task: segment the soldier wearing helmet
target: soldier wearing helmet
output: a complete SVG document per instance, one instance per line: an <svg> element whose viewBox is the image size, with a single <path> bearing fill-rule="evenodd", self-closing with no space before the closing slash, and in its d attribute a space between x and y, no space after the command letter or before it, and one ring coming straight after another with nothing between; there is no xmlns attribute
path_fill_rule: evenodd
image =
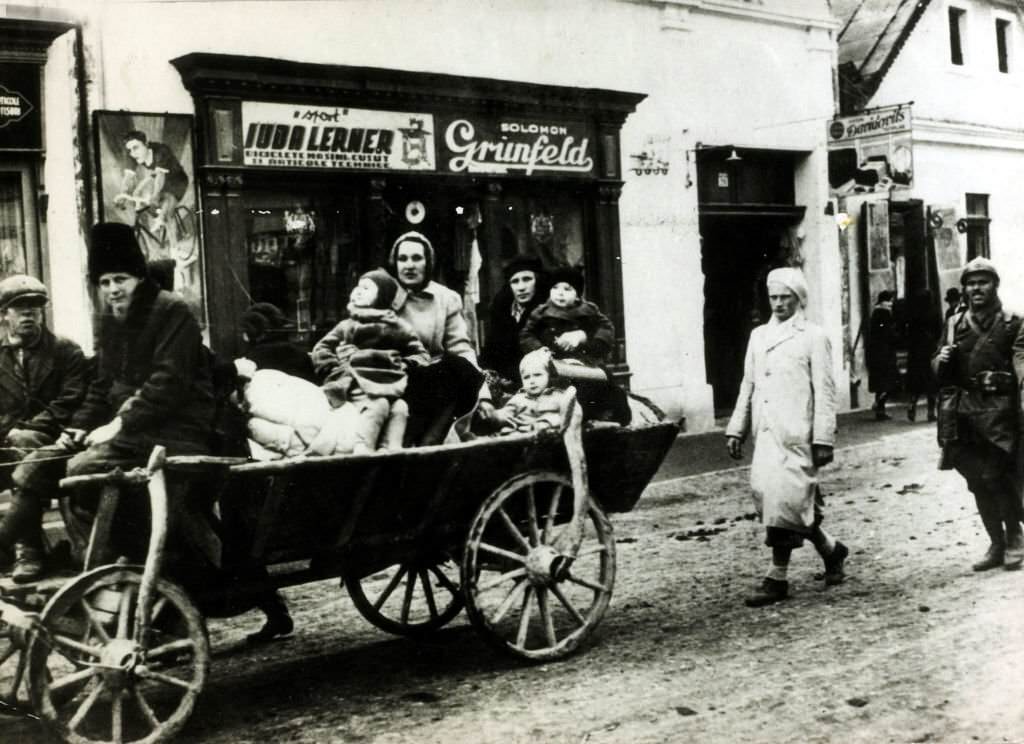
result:
<svg viewBox="0 0 1024 744"><path fill-rule="evenodd" d="M1007 570L1019 569L1024 561L1024 536L1021 529L1022 499L1017 463L1021 453L1020 389L1024 373L1024 318L1004 308L998 296L999 274L993 262L979 256L966 265L961 274L962 297L967 307L949 318L932 362L940 387L938 437L943 449L943 468L954 468L965 478L969 490L974 494L978 512L991 543L984 556L971 567L977 572L1001 566Z"/></svg>
<svg viewBox="0 0 1024 744"><path fill-rule="evenodd" d="M87 363L80 347L74 341L54 335L45 325L45 307L49 299L46 286L36 278L25 275L11 275L0 281L0 434L3 440L0 446L0 488L11 488L27 465L14 466L31 452L54 443L83 399L87 384ZM0 524L0 562L8 564L14 553L15 563L13 577L16 581L32 581L42 573L41 519L44 505L14 489L10 507Z"/></svg>

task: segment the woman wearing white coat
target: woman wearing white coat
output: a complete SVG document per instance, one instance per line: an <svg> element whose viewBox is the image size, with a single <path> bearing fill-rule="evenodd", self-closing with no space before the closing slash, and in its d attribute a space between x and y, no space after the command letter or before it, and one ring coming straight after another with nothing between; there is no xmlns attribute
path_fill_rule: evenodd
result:
<svg viewBox="0 0 1024 744"><path fill-rule="evenodd" d="M843 582L843 565L849 550L821 529L822 511L816 469L832 461L836 422L835 390L829 341L822 329L806 320L807 285L801 270L789 268L771 270L766 279L773 318L751 333L745 360L744 374L734 412L726 431L729 454L739 460L743 441L752 430L754 437L754 452L751 470L751 486L755 503L766 529L766 544L772 547L772 566L756 593L746 600L747 606L763 606L788 597L787 573L791 552L809 538L825 561L825 579L827 586Z"/></svg>

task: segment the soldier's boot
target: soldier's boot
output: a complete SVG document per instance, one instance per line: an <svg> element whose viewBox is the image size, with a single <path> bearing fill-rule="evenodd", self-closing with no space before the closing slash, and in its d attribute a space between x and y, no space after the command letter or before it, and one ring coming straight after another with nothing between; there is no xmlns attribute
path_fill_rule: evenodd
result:
<svg viewBox="0 0 1024 744"><path fill-rule="evenodd" d="M1006 540L1004 553L1003 566L1005 570L1019 570L1024 562L1024 532L1022 532L1021 523L1019 522L1006 523Z"/></svg>
<svg viewBox="0 0 1024 744"><path fill-rule="evenodd" d="M15 545L15 561L11 577L14 582L20 584L33 582L42 578L45 570L43 552L41 548L21 542Z"/></svg>
<svg viewBox="0 0 1024 744"><path fill-rule="evenodd" d="M976 502L980 517L991 542L989 548L981 559L972 565L973 571L980 572L1003 566L1004 562L1006 545L999 505L989 494L979 495L975 494Z"/></svg>
<svg viewBox="0 0 1024 744"><path fill-rule="evenodd" d="M746 606L751 607L760 607L779 602L788 598L789 581L779 581L765 576L760 585L753 594L747 597L744 601Z"/></svg>

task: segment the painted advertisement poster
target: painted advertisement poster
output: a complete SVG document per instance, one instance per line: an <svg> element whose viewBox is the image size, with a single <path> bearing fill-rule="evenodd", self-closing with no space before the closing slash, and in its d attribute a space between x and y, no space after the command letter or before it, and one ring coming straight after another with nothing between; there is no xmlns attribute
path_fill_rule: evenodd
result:
<svg viewBox="0 0 1024 744"><path fill-rule="evenodd" d="M132 226L149 263L156 265L162 281L185 299L201 322L204 316L201 249L196 211L197 202L193 166L193 117L189 115L139 113L119 111L96 111L95 118L97 172L102 220L122 222Z"/></svg>
<svg viewBox="0 0 1024 744"><path fill-rule="evenodd" d="M593 173L595 166L595 140L591 127L582 122L552 121L506 117L496 119L476 116L460 116L441 122L444 126L441 141L440 170L453 173L519 174L526 175L554 174L587 176Z"/></svg>
<svg viewBox="0 0 1024 744"><path fill-rule="evenodd" d="M829 123L828 134L829 181L834 197L854 193L886 192L896 188L910 188L913 183L912 122L910 104L904 104L877 109L861 115L835 118Z"/></svg>
<svg viewBox="0 0 1024 744"><path fill-rule="evenodd" d="M434 120L430 114L250 101L244 101L242 105L243 163L248 166L366 170L430 171L435 169Z"/></svg>

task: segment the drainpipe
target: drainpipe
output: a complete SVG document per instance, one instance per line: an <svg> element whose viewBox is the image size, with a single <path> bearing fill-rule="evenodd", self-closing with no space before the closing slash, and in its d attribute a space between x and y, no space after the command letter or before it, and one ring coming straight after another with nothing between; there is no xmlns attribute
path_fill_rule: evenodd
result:
<svg viewBox="0 0 1024 744"><path fill-rule="evenodd" d="M79 216L81 235L87 235L94 220L95 209L94 205L95 193L93 187L93 170L91 132L89 121L88 94L88 78L82 25L79 23L75 25L74 58L74 74L77 91L78 105L76 129L79 157L79 172L77 188L81 207Z"/></svg>

